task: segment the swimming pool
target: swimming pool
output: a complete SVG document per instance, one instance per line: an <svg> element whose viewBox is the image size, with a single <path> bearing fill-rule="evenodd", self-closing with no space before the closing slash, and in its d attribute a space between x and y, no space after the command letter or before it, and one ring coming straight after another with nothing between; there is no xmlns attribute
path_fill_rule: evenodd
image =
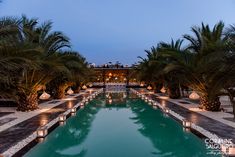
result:
<svg viewBox="0 0 235 157"><path fill-rule="evenodd" d="M43 142L38 144L29 151L25 156L28 157L109 157L166 157L170 156L181 157L206 157L208 156L206 147L203 140L199 138L191 132L185 132L180 124L173 119L165 115L159 109L154 109L142 100L136 97L135 95L126 93L106 93L99 95L99 96L77 112L76 116L71 117L67 120L65 125L60 126L50 133Z"/></svg>

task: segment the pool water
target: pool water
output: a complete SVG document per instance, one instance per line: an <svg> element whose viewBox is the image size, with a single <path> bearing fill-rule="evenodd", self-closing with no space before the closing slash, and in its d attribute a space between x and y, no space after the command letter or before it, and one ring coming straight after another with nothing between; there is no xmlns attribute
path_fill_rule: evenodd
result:
<svg viewBox="0 0 235 157"><path fill-rule="evenodd" d="M126 97L126 94L120 93L118 94L102 94L82 109L77 112L76 116L71 117L67 120L65 125L59 127L49 134L43 142L38 144L29 151L25 156L28 157L208 157L209 155L203 140L191 133L183 131L181 124L163 114L160 110L156 110L140 99L136 98L132 95ZM113 101L108 101L109 98Z"/></svg>

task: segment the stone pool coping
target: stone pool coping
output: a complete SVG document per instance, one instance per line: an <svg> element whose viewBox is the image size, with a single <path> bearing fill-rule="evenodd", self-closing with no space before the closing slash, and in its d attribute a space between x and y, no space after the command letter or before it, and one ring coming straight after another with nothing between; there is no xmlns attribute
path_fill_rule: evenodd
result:
<svg viewBox="0 0 235 157"><path fill-rule="evenodd" d="M37 144L37 129L35 130L34 128L34 131L29 135L25 138L22 138L20 141L16 142L6 149L6 148L1 152L0 156L6 157L15 156L21 156L24 154L34 146ZM51 110L57 107L57 108L61 106L64 110L60 112L53 118L45 125L48 129L49 133L50 132L55 129L58 125L59 123L58 116L62 114L66 115L67 118L66 119L71 116L71 109L66 108L65 106L66 102L63 102L63 103L55 107L50 109ZM75 105L72 106L72 108L75 107L78 109L80 108L80 102L83 100L81 99L82 100L77 100ZM84 93L82 96L88 97L93 94L91 92L90 94ZM104 89L97 89L99 90L94 90L94 92L99 92ZM0 137L0 142L3 142L4 140L3 136L2 138ZM31 119L36 117L39 116L40 116L40 114L31 118ZM24 123L26 121L24 121L20 123ZM1 133L0 131L0 136L1 136L2 131ZM80 96L75 96L78 97L79 97ZM33 119L32 121L34 122ZM76 98L78 99L80 98ZM29 118L28 120L30 120ZM24 129L26 129L25 127ZM7 131L6 129L5 131ZM1 145L0 147L1 149Z"/></svg>

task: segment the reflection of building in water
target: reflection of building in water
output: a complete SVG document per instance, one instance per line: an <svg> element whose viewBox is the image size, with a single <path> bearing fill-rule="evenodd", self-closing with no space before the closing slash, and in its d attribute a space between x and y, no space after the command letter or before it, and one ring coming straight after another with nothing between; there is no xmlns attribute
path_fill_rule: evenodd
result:
<svg viewBox="0 0 235 157"><path fill-rule="evenodd" d="M116 104L114 105L122 104L126 104L127 93L125 92L116 92L112 91L114 92L106 92L105 95L106 100L106 104Z"/></svg>

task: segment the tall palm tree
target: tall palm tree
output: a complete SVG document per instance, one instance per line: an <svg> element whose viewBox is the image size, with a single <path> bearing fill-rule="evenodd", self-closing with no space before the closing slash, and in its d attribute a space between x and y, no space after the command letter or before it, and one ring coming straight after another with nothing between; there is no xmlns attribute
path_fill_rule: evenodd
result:
<svg viewBox="0 0 235 157"><path fill-rule="evenodd" d="M58 63L58 68L62 67L57 60L55 54L59 50L65 47L69 47L69 39L60 32L52 32L51 29L52 22L47 22L39 26L37 19L29 19L24 16L21 18L4 18L0 20L0 64L2 65L0 69L0 75L5 77L2 77L0 82L3 88L1 95L10 96L10 92L15 93L11 95L18 103L18 110L24 111L37 109L38 107L37 91L40 90L41 85L46 84L52 77ZM9 81L11 85L7 84Z"/></svg>
<svg viewBox="0 0 235 157"><path fill-rule="evenodd" d="M167 85L167 90L169 97L174 99L179 98L180 98L181 95L180 90L180 83L184 83L184 79L179 76L181 75L180 71L173 71L169 70L169 66L175 62L177 62L174 57L170 57L172 56L172 53L174 53L178 55L182 55L183 54L185 50L182 47L183 40L179 39L175 41L172 38L171 43L161 42L158 45L158 51L159 51L162 58L164 58L165 61L167 66L163 69L163 72L165 76L165 80Z"/></svg>
<svg viewBox="0 0 235 157"><path fill-rule="evenodd" d="M187 48L187 51L183 51L182 55L177 55L180 53L171 53L171 55L175 60L174 64L169 64L167 68L171 71L181 71L182 77L186 79L190 87L197 92L200 96L200 107L206 110L215 111L220 110L220 105L219 96L223 88L223 84L219 81L223 78L225 80L231 79L227 76L224 76L224 71L222 70L224 65L226 56L228 56L229 52L227 38L223 35L224 25L221 21L212 28L212 31L209 26L202 23L201 27L192 27L193 36L189 35L184 35L184 38L190 43Z"/></svg>
<svg viewBox="0 0 235 157"><path fill-rule="evenodd" d="M23 57L19 54L25 53L30 47L30 45L27 46L19 44L17 39L18 39L20 32L20 26L21 20L17 18L11 17L4 17L0 19L0 79L0 85L1 83L0 90L0 97L2 98L6 98L10 96L14 96L15 94L15 90L13 90L15 86L15 82L16 78L20 76L19 72L26 67L29 67L29 65L33 66L32 62L28 59L24 57Z"/></svg>
<svg viewBox="0 0 235 157"><path fill-rule="evenodd" d="M184 38L190 42L188 49L193 53L195 53L194 60L194 66L192 69L192 73L195 77L195 81L191 81L192 88L198 92L201 98L200 103L201 108L203 108L207 110L218 111L220 108L219 94L220 94L222 88L222 84L215 87L214 85L218 83L218 72L223 64L223 58L227 55L228 51L227 46L227 41L223 34L224 26L223 22L219 22L214 26L212 30L210 29L209 25L205 25L202 23L201 27L193 27L192 30L195 36L185 35L184 34Z"/></svg>

